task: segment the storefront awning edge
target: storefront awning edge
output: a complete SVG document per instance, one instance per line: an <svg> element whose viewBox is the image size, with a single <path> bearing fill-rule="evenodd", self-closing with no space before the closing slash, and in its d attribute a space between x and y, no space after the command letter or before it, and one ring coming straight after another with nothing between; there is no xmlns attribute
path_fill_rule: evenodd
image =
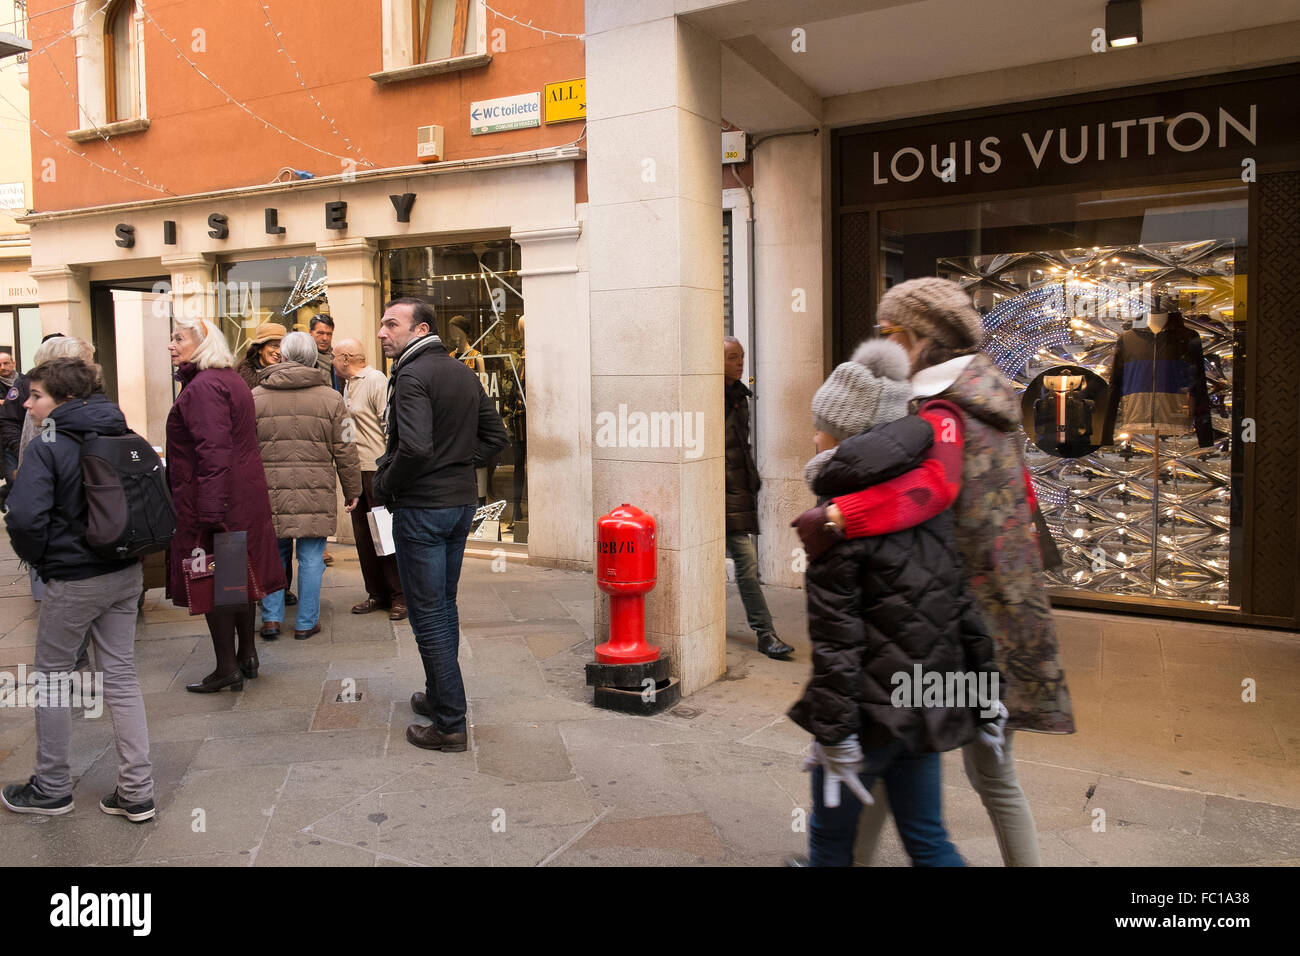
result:
<svg viewBox="0 0 1300 956"><path fill-rule="evenodd" d="M228 199L334 187L350 183L404 179L419 175L442 175L460 172L577 161L585 158L585 150L575 145L527 152L447 162L418 164L344 173L301 181L255 185L179 196L31 214L14 218L17 223L34 224L121 211L143 210L178 206L216 199Z"/></svg>

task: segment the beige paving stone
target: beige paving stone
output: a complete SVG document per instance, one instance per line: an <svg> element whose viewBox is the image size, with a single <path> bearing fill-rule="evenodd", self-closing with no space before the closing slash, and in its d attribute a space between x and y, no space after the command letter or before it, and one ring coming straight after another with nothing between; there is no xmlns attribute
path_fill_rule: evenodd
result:
<svg viewBox="0 0 1300 956"><path fill-rule="evenodd" d="M473 730L477 752L477 769L481 772L521 783L567 780L574 776L564 741L555 723L525 722L498 724L476 723Z"/></svg>
<svg viewBox="0 0 1300 956"><path fill-rule="evenodd" d="M694 863L721 859L726 852L708 816L702 813L679 815L629 818L599 822L574 844L574 851L590 851L608 847L632 848L675 852L684 855Z"/></svg>
<svg viewBox="0 0 1300 956"><path fill-rule="evenodd" d="M237 853L220 853L162 859L135 860L122 865L132 867L238 867L247 867L251 865L252 855L248 850Z"/></svg>
<svg viewBox="0 0 1300 956"><path fill-rule="evenodd" d="M287 766L236 766L210 770L192 770L186 777L168 809L158 814L151 833L140 848L138 859L163 859L225 853L252 852L261 840L287 772Z"/></svg>
<svg viewBox="0 0 1300 956"><path fill-rule="evenodd" d="M1106 832L1094 832L1090 827L1061 832L1056 835L1072 849L1100 866L1151 866L1155 861L1164 866L1240 865L1249 862L1251 854L1234 843L1193 836L1183 832L1135 825L1128 826L1112 825L1108 822Z"/></svg>
<svg viewBox="0 0 1300 956"><path fill-rule="evenodd" d="M261 764L278 765L351 756L372 757L381 754L386 733L380 730L339 730L208 739L204 742L194 760L193 767L197 770L211 770L219 768L251 767Z"/></svg>

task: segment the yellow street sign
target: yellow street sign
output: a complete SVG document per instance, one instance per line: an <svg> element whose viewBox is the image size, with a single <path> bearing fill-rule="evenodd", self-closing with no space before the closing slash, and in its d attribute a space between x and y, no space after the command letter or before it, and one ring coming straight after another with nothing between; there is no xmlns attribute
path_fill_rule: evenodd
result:
<svg viewBox="0 0 1300 956"><path fill-rule="evenodd" d="M550 124L586 119L585 77L574 80L545 84L545 123Z"/></svg>

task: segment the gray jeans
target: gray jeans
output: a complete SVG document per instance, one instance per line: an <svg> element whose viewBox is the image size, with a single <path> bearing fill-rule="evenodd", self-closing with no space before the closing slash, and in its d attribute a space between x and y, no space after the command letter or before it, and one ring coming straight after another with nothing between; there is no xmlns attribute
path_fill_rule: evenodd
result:
<svg viewBox="0 0 1300 956"><path fill-rule="evenodd" d="M40 673L71 673L79 650L88 632L94 643L98 665L103 668L103 695L113 723L119 760L117 787L123 801L133 805L154 797L145 709L133 659L138 600L142 587L142 570L139 561L125 569L80 581L49 580L39 616L34 669ZM72 793L69 759L72 714L66 695L59 706L36 707L37 752L36 777L41 792L56 799Z"/></svg>
<svg viewBox="0 0 1300 956"><path fill-rule="evenodd" d="M1037 867L1042 863L1034 819L1018 780L1012 752L1013 731L1005 734L1004 759L1000 764L988 749L975 742L969 743L962 748L964 765L968 779L980 797L992 823L1005 866ZM855 859L863 865L869 865L889 808L881 793L873 792L876 802L863 808L855 850Z"/></svg>
<svg viewBox="0 0 1300 956"><path fill-rule="evenodd" d="M759 636L774 633L772 619L760 586L756 546L751 535L740 533L728 533L725 538L726 552L734 561L737 584L750 627Z"/></svg>

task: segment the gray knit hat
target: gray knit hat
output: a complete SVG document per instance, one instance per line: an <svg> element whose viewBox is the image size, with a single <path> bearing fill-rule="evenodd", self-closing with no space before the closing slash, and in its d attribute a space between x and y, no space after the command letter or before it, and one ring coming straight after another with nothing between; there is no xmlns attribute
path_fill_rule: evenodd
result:
<svg viewBox="0 0 1300 956"><path fill-rule="evenodd" d="M873 339L860 344L851 361L839 365L815 394L812 404L814 426L839 440L858 434L875 425L899 419L907 414L912 390L908 379L910 364L907 354L901 346L887 340Z"/></svg>
<svg viewBox="0 0 1300 956"><path fill-rule="evenodd" d="M889 289L880 300L877 310L877 322L882 325L898 325L941 346L957 350L973 350L984 340L981 318L974 308L970 296L956 283L935 276L905 281Z"/></svg>

